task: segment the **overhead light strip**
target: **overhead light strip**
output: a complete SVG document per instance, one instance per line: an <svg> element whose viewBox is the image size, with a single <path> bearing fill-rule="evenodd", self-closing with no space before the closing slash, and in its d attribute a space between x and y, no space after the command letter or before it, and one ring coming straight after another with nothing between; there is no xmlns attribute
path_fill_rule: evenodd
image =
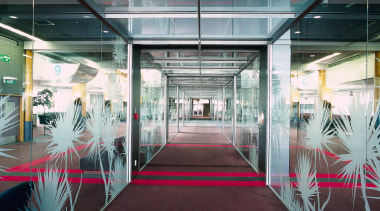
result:
<svg viewBox="0 0 380 211"><path fill-rule="evenodd" d="M339 55L342 53L336 52L338 53L334 53L332 54L317 60L311 63L312 64L316 64L329 59Z"/></svg>
<svg viewBox="0 0 380 211"><path fill-rule="evenodd" d="M0 27L12 32L13 32L17 34L25 37L35 41L41 41L42 43L42 40L36 37L21 31L10 26L0 23Z"/></svg>

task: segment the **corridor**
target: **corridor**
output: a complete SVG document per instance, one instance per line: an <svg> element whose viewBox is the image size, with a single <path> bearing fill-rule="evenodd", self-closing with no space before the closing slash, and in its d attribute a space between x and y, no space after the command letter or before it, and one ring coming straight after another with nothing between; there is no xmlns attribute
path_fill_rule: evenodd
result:
<svg viewBox="0 0 380 211"><path fill-rule="evenodd" d="M133 181L111 204L107 210L230 210L287 210L269 188L265 186L265 174L256 174L249 165L220 131L217 127L212 127L212 122L208 122L208 126L185 126L141 172L134 172Z"/></svg>

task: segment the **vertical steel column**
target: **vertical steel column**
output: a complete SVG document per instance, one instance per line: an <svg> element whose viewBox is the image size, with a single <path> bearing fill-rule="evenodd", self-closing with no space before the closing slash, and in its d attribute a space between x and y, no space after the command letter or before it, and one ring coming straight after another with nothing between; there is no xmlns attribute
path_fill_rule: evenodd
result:
<svg viewBox="0 0 380 211"><path fill-rule="evenodd" d="M180 132L179 131L179 88L177 84L176 89L176 97L177 101L176 106L176 111L177 115L176 122L176 133Z"/></svg>
<svg viewBox="0 0 380 211"><path fill-rule="evenodd" d="M270 132L271 130L271 104L272 88L271 90L272 84L272 73L273 63L272 59L273 45L269 43L267 51L267 81L267 113L266 118L267 120L265 124L266 124L266 185L269 186L271 185L271 167L270 169L271 163L271 148L272 148Z"/></svg>
<svg viewBox="0 0 380 211"><path fill-rule="evenodd" d="M127 130L126 139L125 144L126 142L127 156L127 183L130 183L132 180L132 147L131 149L132 143L132 123L131 125L133 113L132 102L132 98L133 88L132 84L133 76L132 78L133 72L132 65L132 61L133 45L128 43L127 48L127 56L128 54L127 63L127 67L128 87L128 91L127 112Z"/></svg>
<svg viewBox="0 0 380 211"><path fill-rule="evenodd" d="M225 120L224 122L225 118L225 108L226 110L225 105L225 86L223 86L222 95L222 101L223 105L222 106L222 131L224 135L224 128L225 124L224 126Z"/></svg>
<svg viewBox="0 0 380 211"><path fill-rule="evenodd" d="M234 75L233 82L233 99L232 103L233 109L232 107L233 111L233 115L232 119L233 118L232 122L233 130L232 141L233 145L236 145L236 101L237 91L236 87L237 77L238 76Z"/></svg>

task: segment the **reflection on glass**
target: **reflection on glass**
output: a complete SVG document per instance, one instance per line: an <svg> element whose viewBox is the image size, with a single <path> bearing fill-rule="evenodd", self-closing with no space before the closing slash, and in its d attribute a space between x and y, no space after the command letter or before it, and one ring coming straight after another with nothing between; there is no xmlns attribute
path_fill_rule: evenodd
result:
<svg viewBox="0 0 380 211"><path fill-rule="evenodd" d="M258 162L259 140L258 116L259 112L259 70L250 70L246 69L238 75L237 80L237 87L236 110L237 108L236 117L236 147L241 153L250 163L254 167L257 172L258 168Z"/></svg>
<svg viewBox="0 0 380 211"><path fill-rule="evenodd" d="M168 124L169 126L168 131L169 135L168 140L170 140L176 134L177 130L176 124L177 122L177 108L176 99L177 87L173 85L173 84L169 82L169 106L168 104L169 114Z"/></svg>
<svg viewBox="0 0 380 211"><path fill-rule="evenodd" d="M223 131L223 108L224 110L223 105L223 92L222 89L219 93L218 91L216 102L216 117L217 125L221 131L222 129Z"/></svg>
<svg viewBox="0 0 380 211"><path fill-rule="evenodd" d="M33 111L36 115L36 125L33 129L36 135L33 141L34 149L41 147L46 149L38 154L33 152L33 159L38 159L46 155L46 163L36 163L38 181L32 195L34 200L41 201L41 204L32 203L31 208L41 210L49 209L49 203L54 203L57 209L61 209L78 207L80 209L86 203L86 199L78 197L84 188L91 188L95 186L102 191L87 193L90 197L98 198L97 204L100 208L119 193L127 185L126 171L127 167L126 132L127 121L126 112L127 77L125 73L126 53L126 43L115 36L114 42L110 42L114 51L105 53L110 58L115 59L108 62L104 61L103 68L96 61L102 61L101 58L91 60L87 58L86 63L72 62L66 62L62 57L67 54L62 52L57 48L56 53L44 52L34 53L33 61L35 69L33 73L33 82L34 104ZM88 179L96 179L96 183L87 183ZM106 64L113 64L106 68ZM54 196L63 195L63 198Z"/></svg>
<svg viewBox="0 0 380 211"><path fill-rule="evenodd" d="M145 164L149 162L152 157L158 152L165 142L165 138L164 109L164 85L165 87L163 74L157 70L153 69L141 69L141 107L140 114L141 112L140 125L140 163L142 168Z"/></svg>
<svg viewBox="0 0 380 211"><path fill-rule="evenodd" d="M280 186L289 182L289 152L290 130L290 60L291 56L290 45L283 41L289 40L289 33L286 33L279 42L279 44L275 43L272 48L272 60L273 64L270 84L271 96L270 101L271 117L269 121L271 130L270 134L271 152L270 162L271 184L274 189L280 193Z"/></svg>
<svg viewBox="0 0 380 211"><path fill-rule="evenodd" d="M231 142L233 138L233 124L232 120L233 114L232 106L233 90L233 82L230 82L229 84L225 86L225 90L224 107L225 108L224 113L224 134L228 137Z"/></svg>

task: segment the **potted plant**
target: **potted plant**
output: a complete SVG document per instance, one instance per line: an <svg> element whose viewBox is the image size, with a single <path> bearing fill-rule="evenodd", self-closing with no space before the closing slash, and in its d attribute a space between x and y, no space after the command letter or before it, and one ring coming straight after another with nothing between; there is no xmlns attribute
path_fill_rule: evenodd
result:
<svg viewBox="0 0 380 211"><path fill-rule="evenodd" d="M54 106L53 97L53 93L51 90L47 89L43 89L42 91L38 92L36 97L33 97L33 106L37 106L42 105L44 109L44 111L43 115L39 115L40 124L49 124L50 120L52 119L50 115L45 114L45 107L48 107L49 109Z"/></svg>

